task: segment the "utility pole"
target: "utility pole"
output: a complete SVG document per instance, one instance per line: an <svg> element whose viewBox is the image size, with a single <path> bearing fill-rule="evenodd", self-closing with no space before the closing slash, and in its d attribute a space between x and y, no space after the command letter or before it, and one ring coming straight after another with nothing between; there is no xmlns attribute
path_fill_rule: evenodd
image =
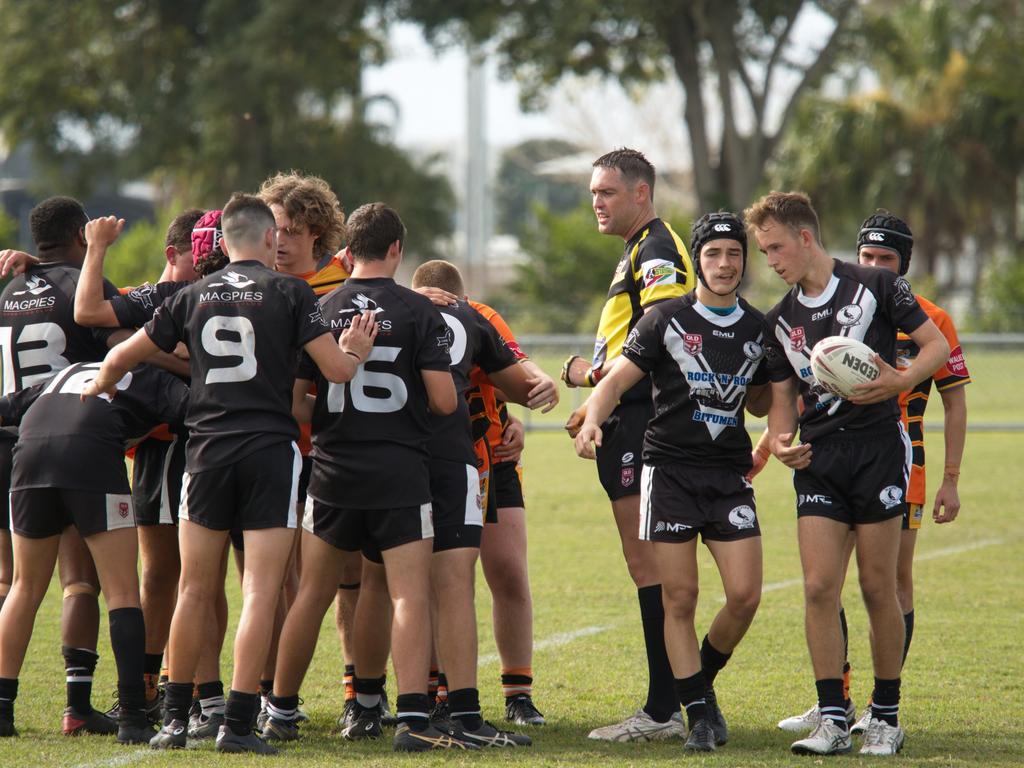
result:
<svg viewBox="0 0 1024 768"><path fill-rule="evenodd" d="M467 145L466 186L466 252L467 270L473 291L479 295L486 282L486 268L485 249L487 241L486 222L488 201L487 197L486 138L486 55L480 47L470 47L468 51L467 78Z"/></svg>

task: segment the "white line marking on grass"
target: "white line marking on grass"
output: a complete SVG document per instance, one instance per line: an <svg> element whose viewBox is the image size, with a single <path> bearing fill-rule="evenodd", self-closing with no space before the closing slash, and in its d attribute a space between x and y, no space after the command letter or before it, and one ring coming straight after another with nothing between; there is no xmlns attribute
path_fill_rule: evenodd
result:
<svg viewBox="0 0 1024 768"><path fill-rule="evenodd" d="M97 761L78 764L72 768L112 768L137 762L153 755L153 751L149 749L141 749L129 753Z"/></svg>
<svg viewBox="0 0 1024 768"><path fill-rule="evenodd" d="M914 555L915 562L925 561L990 547L1004 543L1004 539L998 538L985 539L958 546L943 548ZM802 578L798 578L766 584L762 587L762 594L779 590L794 586L802 585ZM719 602L725 602L726 598L723 594L719 598Z"/></svg>
<svg viewBox="0 0 1024 768"><path fill-rule="evenodd" d="M590 626L567 632L559 633L533 643L533 650L538 651L566 645L580 638L590 636L604 632L614 628L617 624L607 624L609 625ZM480 656L478 660L479 664L493 663L499 660L499 656L496 652Z"/></svg>

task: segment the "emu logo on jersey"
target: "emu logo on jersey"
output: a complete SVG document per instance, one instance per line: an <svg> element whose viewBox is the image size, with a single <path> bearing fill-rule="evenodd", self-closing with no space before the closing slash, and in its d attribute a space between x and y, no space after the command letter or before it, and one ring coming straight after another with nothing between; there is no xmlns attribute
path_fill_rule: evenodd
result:
<svg viewBox="0 0 1024 768"><path fill-rule="evenodd" d="M880 501L882 502L886 509L890 509L901 503L903 495L903 489L894 485L890 485L883 489L879 496Z"/></svg>
<svg viewBox="0 0 1024 768"><path fill-rule="evenodd" d="M746 358L751 361L754 362L760 359L764 356L764 349L760 344L754 341L746 341L743 346L743 353Z"/></svg>
<svg viewBox="0 0 1024 768"><path fill-rule="evenodd" d="M741 505L732 509L729 514L729 520L736 528L741 530L753 528L756 520L756 516L754 511L749 505Z"/></svg>
<svg viewBox="0 0 1024 768"><path fill-rule="evenodd" d="M235 271L231 271L223 274L223 278L224 282L220 283L209 283L210 288L225 286L236 289L241 289L254 284L254 281L249 279L244 275Z"/></svg>
<svg viewBox="0 0 1024 768"><path fill-rule="evenodd" d="M369 311L376 315L386 311L378 305L376 301L359 292L351 299L356 308L344 309L340 310L338 314L343 314L353 312L362 312Z"/></svg>
<svg viewBox="0 0 1024 768"><path fill-rule="evenodd" d="M806 342L806 338L803 326L790 329L790 336L791 350L795 352L799 352L803 350Z"/></svg>
<svg viewBox="0 0 1024 768"><path fill-rule="evenodd" d="M150 308L154 306L154 297L156 293L156 288L153 284L147 283L143 285L135 288L127 294L127 298L139 304L145 308Z"/></svg>
<svg viewBox="0 0 1024 768"><path fill-rule="evenodd" d="M684 344L687 353L694 357L701 353L702 349L702 336L699 334L684 333Z"/></svg>
<svg viewBox="0 0 1024 768"><path fill-rule="evenodd" d="M36 296L50 289L51 285L42 277L31 276L26 279L26 289L21 291L14 291L12 295L17 296L23 295L27 293Z"/></svg>
<svg viewBox="0 0 1024 768"><path fill-rule="evenodd" d="M863 310L861 306L854 304L850 304L841 308L837 313L836 318L840 325L847 326L851 326L859 324L863 314Z"/></svg>

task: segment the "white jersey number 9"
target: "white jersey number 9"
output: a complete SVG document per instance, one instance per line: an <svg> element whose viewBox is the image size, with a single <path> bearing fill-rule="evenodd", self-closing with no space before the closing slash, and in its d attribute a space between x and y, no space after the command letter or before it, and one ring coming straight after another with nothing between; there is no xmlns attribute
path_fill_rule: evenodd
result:
<svg viewBox="0 0 1024 768"><path fill-rule="evenodd" d="M254 330L251 322L248 318L240 316L213 316L204 325L201 332L201 342L205 351L214 357L241 357L241 362L234 366L208 369L205 384L243 382L254 378L258 368L255 353L256 344ZM219 334L225 331L238 334L239 340L222 338Z"/></svg>

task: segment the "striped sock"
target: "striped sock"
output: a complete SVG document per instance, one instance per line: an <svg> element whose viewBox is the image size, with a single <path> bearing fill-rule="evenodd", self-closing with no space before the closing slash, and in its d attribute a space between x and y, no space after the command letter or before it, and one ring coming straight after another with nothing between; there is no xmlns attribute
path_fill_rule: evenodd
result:
<svg viewBox="0 0 1024 768"><path fill-rule="evenodd" d="M501 681L504 697L507 699L514 696L523 695L531 696L533 679L532 672L532 667L511 668L502 668L501 675Z"/></svg>
<svg viewBox="0 0 1024 768"><path fill-rule="evenodd" d="M448 696L448 686L447 679L444 673L440 672L438 676L438 687L436 695L436 699L438 703L443 703L447 702Z"/></svg>
<svg viewBox="0 0 1024 768"><path fill-rule="evenodd" d="M354 686L355 664L346 664L344 670L343 682L344 690L344 696L346 703L356 697Z"/></svg>
<svg viewBox="0 0 1024 768"><path fill-rule="evenodd" d="M871 702L872 718L881 720L894 727L899 725L898 718L900 694L901 678L891 680L876 678Z"/></svg>
<svg viewBox="0 0 1024 768"><path fill-rule="evenodd" d="M271 694L268 701L267 710L268 715L276 720L286 722L291 722L296 719L299 703L297 694L289 696L278 697Z"/></svg>
<svg viewBox="0 0 1024 768"><path fill-rule="evenodd" d="M822 719L829 719L844 732L848 730L848 722L846 718L846 709L843 699L843 682L842 678L816 680L819 706Z"/></svg>
<svg viewBox="0 0 1024 768"><path fill-rule="evenodd" d="M437 694L439 683L439 673L438 669L434 668L429 670L428 679L428 698L433 702L435 702L437 698Z"/></svg>
<svg viewBox="0 0 1024 768"><path fill-rule="evenodd" d="M705 696L707 685L703 671L699 671L690 677L674 680L674 685L679 704L685 708L688 722L688 727L692 728L697 721L707 719L707 710Z"/></svg>
<svg viewBox="0 0 1024 768"><path fill-rule="evenodd" d="M222 680L217 680L201 683L197 687L197 691L196 696L200 703L202 716L208 718L215 714L224 715L226 705Z"/></svg>
<svg viewBox="0 0 1024 768"><path fill-rule="evenodd" d="M92 711L91 702L91 693L94 671L99 657L94 650L79 648L65 647L61 649L65 661L67 705L80 715L87 715Z"/></svg>
<svg viewBox="0 0 1024 768"><path fill-rule="evenodd" d="M426 693L417 693L415 694L399 694L396 699L396 716L399 724L406 724L413 732L423 732L429 727L429 700Z"/></svg>

